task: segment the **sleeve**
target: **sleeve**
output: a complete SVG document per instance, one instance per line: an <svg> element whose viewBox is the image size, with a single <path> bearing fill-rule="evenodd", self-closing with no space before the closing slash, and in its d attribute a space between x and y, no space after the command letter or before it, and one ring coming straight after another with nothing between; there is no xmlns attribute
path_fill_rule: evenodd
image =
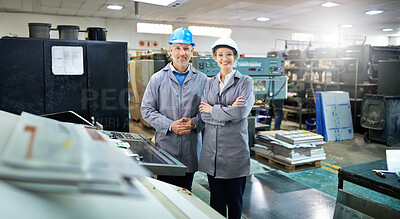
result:
<svg viewBox="0 0 400 219"><path fill-rule="evenodd" d="M201 115L199 111L196 116L196 117L191 118L193 119L195 123L195 128L194 126L195 133L200 133L202 129L203 129L205 124L204 123L201 118Z"/></svg>
<svg viewBox="0 0 400 219"><path fill-rule="evenodd" d="M159 103L158 101L160 93L159 88L159 83L156 77L152 76L145 90L141 105L141 113L145 121L146 121L158 132L164 133L166 135L168 132L171 125L173 121L158 111L159 107Z"/></svg>
<svg viewBox="0 0 400 219"><path fill-rule="evenodd" d="M212 114L206 113L201 113L201 120L205 123L213 125L225 126L225 122L221 121L219 121L215 119L210 115ZM212 81L213 80L208 80L205 86L202 97L201 101L203 101L209 103L208 98L207 100L209 91L211 89ZM214 109L214 106L213 107Z"/></svg>
<svg viewBox="0 0 400 219"><path fill-rule="evenodd" d="M225 106L218 104L214 105L211 111L211 112L210 116L214 119L221 122L234 121L240 120L246 118L249 114L254 104L255 100L253 88L254 87L254 83L253 79L249 77L245 77L245 81L244 82L241 86L241 90L239 96L243 96L244 104L240 106Z"/></svg>

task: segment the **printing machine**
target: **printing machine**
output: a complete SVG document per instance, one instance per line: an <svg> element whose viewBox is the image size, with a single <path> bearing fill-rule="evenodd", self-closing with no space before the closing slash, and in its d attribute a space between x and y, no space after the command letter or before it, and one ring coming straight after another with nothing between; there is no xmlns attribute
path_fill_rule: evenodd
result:
<svg viewBox="0 0 400 219"><path fill-rule="evenodd" d="M0 110L0 118L2 122L0 126L0 190L1 194L0 217L5 218L161 218L223 218L220 214L188 190L159 181L149 177L149 172L142 167L145 166L151 170L151 165L167 166L164 170L171 174L178 174L185 171L185 167L165 152L154 146L148 139L141 135L111 131L97 131L90 127L69 123L65 123L23 112L20 116ZM136 159L131 159L119 151L108 137L128 142L135 152L142 155L138 166ZM175 166L177 170L171 171Z"/></svg>

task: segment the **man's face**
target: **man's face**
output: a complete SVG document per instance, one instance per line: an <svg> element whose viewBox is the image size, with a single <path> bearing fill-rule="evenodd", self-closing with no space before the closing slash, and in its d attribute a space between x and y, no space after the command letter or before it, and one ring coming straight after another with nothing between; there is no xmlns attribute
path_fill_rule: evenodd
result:
<svg viewBox="0 0 400 219"><path fill-rule="evenodd" d="M194 47L191 47L193 46L189 44L177 43L173 43L170 47L170 51L173 58L174 63L180 66L186 66L189 62L191 56L193 55Z"/></svg>

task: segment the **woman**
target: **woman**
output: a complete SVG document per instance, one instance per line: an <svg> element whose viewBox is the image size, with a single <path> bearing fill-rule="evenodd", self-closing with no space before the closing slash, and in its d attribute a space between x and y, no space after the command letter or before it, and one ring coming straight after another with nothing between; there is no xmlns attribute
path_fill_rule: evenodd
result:
<svg viewBox="0 0 400 219"><path fill-rule="evenodd" d="M200 157L199 168L200 171L207 173L210 190L210 205L221 214L226 217L226 206L228 206L228 218L241 218L242 200L246 182L246 176L248 176L250 171L250 156L248 144L248 130L247 117L250 112L255 100L253 90L254 83L252 78L233 69L233 65L239 56L237 44L231 38L220 38L212 45L212 53L221 70L216 76L207 81L204 90L200 107L201 116L205 124L205 128L203 140L203 145Z"/></svg>

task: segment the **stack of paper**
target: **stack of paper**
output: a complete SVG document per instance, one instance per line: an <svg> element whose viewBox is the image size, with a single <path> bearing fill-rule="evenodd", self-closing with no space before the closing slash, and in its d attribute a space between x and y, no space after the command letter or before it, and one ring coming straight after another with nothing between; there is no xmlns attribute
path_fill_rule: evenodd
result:
<svg viewBox="0 0 400 219"><path fill-rule="evenodd" d="M60 122L26 113L22 113L20 117L2 112L0 116L0 120L11 121L15 124L0 125L0 133L10 128L10 125L14 127L7 140L0 142L0 178L9 182L28 189L43 191L64 192L75 191L117 193L122 194L129 193L131 187L126 179L133 178L139 176L150 175L147 171L121 152L114 145L103 133L88 129L81 125Z"/></svg>
<svg viewBox="0 0 400 219"><path fill-rule="evenodd" d="M323 143L322 139L323 137L317 134L302 130L296 131L278 132L275 134L262 133L258 133L259 143L266 145L270 151L269 155L271 157L289 164L298 164L310 162L320 160L326 159L326 155L323 148ZM261 148L256 150L262 150ZM309 141L306 140L308 137Z"/></svg>
<svg viewBox="0 0 400 219"><path fill-rule="evenodd" d="M276 133L276 138L283 141L287 142L291 144L295 144L296 145L304 143L311 143L322 144L323 142L323 136L320 135L315 133L304 130L297 130L293 131L289 131L281 132Z"/></svg>

